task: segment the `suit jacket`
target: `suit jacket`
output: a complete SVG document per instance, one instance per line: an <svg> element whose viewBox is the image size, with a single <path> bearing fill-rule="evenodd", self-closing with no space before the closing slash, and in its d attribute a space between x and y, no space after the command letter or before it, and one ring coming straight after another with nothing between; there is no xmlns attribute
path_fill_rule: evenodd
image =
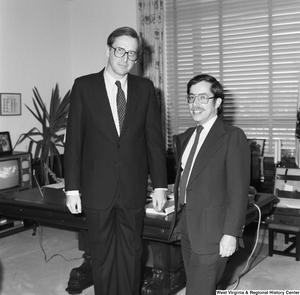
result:
<svg viewBox="0 0 300 295"><path fill-rule="evenodd" d="M245 135L243 131L237 127L226 125L218 118L213 125L204 142L195 160L187 186L186 193L187 195L186 208L188 231L192 247L195 252L199 254L210 254L219 252L219 242L224 234L240 237L245 221L248 199L249 186L250 182L250 149ZM178 136L180 144L179 149L181 158L185 148L195 128L191 128ZM178 189L181 171L180 163L179 162L174 188L176 204L176 213L178 210ZM174 228L179 219L175 217L171 228L170 239L172 239Z"/></svg>
<svg viewBox="0 0 300 295"><path fill-rule="evenodd" d="M101 72L81 77L76 79L71 92L71 102L68 120L64 160L65 176L65 190L80 190L82 197L82 203L84 207L99 209L106 209L111 204L116 192L117 188L122 192L122 198L126 208L140 208L145 205L148 182L148 175L150 171L153 187L167 187L167 181L165 147L161 129L160 110L153 83L148 79L128 74L128 86L126 115L120 136L118 135L113 118L107 94L102 70Z"/></svg>

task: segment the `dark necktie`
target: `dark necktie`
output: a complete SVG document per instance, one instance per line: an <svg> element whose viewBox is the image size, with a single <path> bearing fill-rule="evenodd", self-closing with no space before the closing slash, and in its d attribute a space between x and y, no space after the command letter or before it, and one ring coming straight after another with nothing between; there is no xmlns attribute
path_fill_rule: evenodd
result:
<svg viewBox="0 0 300 295"><path fill-rule="evenodd" d="M197 145L199 140L200 134L203 129L203 126L199 125L196 129L197 130L194 142L190 152L184 169L180 180L180 187L179 202L182 204L184 204L187 182L191 167L192 163L195 153Z"/></svg>
<svg viewBox="0 0 300 295"><path fill-rule="evenodd" d="M118 88L117 97L117 108L119 120L120 133L121 132L125 116L126 108L126 102L125 95L121 87L121 85L120 81L117 81L115 82Z"/></svg>

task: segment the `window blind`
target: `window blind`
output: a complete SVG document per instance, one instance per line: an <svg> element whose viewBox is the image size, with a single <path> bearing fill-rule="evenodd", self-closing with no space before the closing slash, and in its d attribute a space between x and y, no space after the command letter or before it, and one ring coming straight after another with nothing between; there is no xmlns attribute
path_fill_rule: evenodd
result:
<svg viewBox="0 0 300 295"><path fill-rule="evenodd" d="M194 76L201 73L206 73L215 77L223 84L225 91L225 99L223 109L223 118L226 123L241 127L249 138L266 139L264 155L272 155L274 151L274 140L281 139L284 148L295 148L295 129L299 87L300 55L300 0L294 0L183 0L165 0L166 89L165 87L167 112L166 113L168 141L168 148L172 149L172 135L183 132L189 127L194 125L184 98L188 81Z"/></svg>

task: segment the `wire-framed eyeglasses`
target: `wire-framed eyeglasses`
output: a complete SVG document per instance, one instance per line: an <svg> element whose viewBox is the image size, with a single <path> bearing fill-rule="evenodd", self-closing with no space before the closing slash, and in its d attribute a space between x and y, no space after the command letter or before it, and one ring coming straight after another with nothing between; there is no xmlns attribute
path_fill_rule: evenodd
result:
<svg viewBox="0 0 300 295"><path fill-rule="evenodd" d="M110 46L114 51L114 55L118 58L122 58L126 53L127 55L129 60L134 61L136 61L138 58L138 53L135 51L126 51L124 48L120 47L114 47L110 45Z"/></svg>
<svg viewBox="0 0 300 295"><path fill-rule="evenodd" d="M201 104L207 104L209 100L214 98L215 97L210 97L206 94L190 94L185 96L186 99L189 104L194 103L194 102L197 98Z"/></svg>

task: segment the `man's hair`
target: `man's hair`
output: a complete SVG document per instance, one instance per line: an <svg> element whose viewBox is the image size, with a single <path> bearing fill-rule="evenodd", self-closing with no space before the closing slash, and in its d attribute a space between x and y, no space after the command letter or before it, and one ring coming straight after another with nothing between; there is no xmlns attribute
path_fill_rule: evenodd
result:
<svg viewBox="0 0 300 295"><path fill-rule="evenodd" d="M137 52L139 55L142 47L142 40L134 29L130 27L120 27L115 30L108 36L107 43L108 46L112 46L114 43L116 38L123 36L128 36L133 38L137 40L138 42L138 52Z"/></svg>
<svg viewBox="0 0 300 295"><path fill-rule="evenodd" d="M187 94L190 94L190 90L192 86L199 83L200 82L204 81L211 84L210 89L210 90L214 97L214 101L218 98L222 98L222 102L218 110L219 115L222 111L223 102L225 97L223 87L219 81L217 79L210 75L206 74L201 74L194 77L188 82L187 87Z"/></svg>

